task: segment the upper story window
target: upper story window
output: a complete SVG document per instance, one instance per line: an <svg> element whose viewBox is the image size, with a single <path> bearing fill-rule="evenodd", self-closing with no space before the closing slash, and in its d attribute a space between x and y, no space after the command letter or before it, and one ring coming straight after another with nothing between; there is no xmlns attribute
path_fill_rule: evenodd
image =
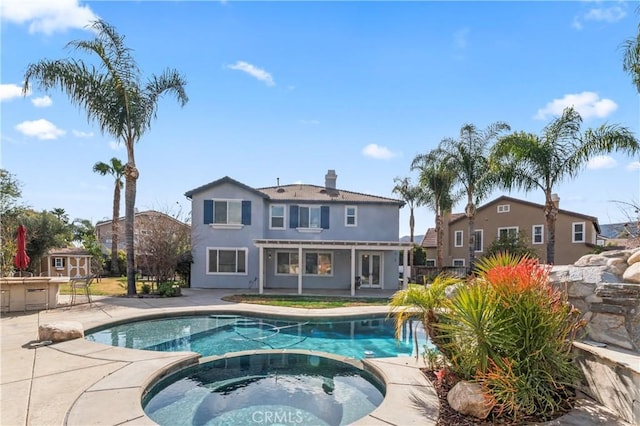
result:
<svg viewBox="0 0 640 426"><path fill-rule="evenodd" d="M285 205L271 205L270 208L270 229L285 229Z"/></svg>
<svg viewBox="0 0 640 426"><path fill-rule="evenodd" d="M463 245L463 231L459 230L460 231L455 231L454 238L454 246L457 247L462 247Z"/></svg>
<svg viewBox="0 0 640 426"><path fill-rule="evenodd" d="M474 233L474 251L477 252L482 252L483 250L483 230L475 230Z"/></svg>
<svg viewBox="0 0 640 426"><path fill-rule="evenodd" d="M289 228L294 228L301 232L320 232L324 229L329 229L329 206L311 206L289 205Z"/></svg>
<svg viewBox="0 0 640 426"><path fill-rule="evenodd" d="M532 244L543 244L544 242L544 226L542 225L533 225L532 230Z"/></svg>
<svg viewBox="0 0 640 426"><path fill-rule="evenodd" d="M210 224L215 228L240 228L244 225L251 225L251 201L234 199L209 199L204 201L204 207L203 218L204 224Z"/></svg>
<svg viewBox="0 0 640 426"><path fill-rule="evenodd" d="M237 200L214 200L214 224L241 224L241 201Z"/></svg>
<svg viewBox="0 0 640 426"><path fill-rule="evenodd" d="M210 248L207 252L207 274L246 274L247 268L246 264L247 258L247 250L243 248L234 249Z"/></svg>
<svg viewBox="0 0 640 426"><path fill-rule="evenodd" d="M346 206L345 209L345 226L357 226L357 207L355 206Z"/></svg>
<svg viewBox="0 0 640 426"><path fill-rule="evenodd" d="M321 216L320 207L300 206L299 209L299 214L298 227L303 228L320 228L320 220Z"/></svg>
<svg viewBox="0 0 640 426"><path fill-rule="evenodd" d="M572 224L572 242L575 243L584 243L585 241L585 222L575 222L573 223Z"/></svg>
<svg viewBox="0 0 640 426"><path fill-rule="evenodd" d="M506 213L510 211L510 205L508 204L504 204L502 205L498 205L497 208L497 212L500 213Z"/></svg>
<svg viewBox="0 0 640 426"><path fill-rule="evenodd" d="M500 239L505 238L509 238L507 237L513 238L517 237L519 231L519 227L501 227L503 228L498 228L498 238Z"/></svg>

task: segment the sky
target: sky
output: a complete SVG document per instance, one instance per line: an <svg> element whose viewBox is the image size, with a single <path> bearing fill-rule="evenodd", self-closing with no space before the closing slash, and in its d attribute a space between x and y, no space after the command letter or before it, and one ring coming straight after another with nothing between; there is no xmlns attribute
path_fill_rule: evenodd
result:
<svg viewBox="0 0 640 426"><path fill-rule="evenodd" d="M640 13L635 2L615 1L520 2L498 1L324 2L156 1L5 0L1 1L0 164L22 184L22 202L37 210L65 209L71 219L108 220L112 213L113 179L92 172L93 165L116 157L126 162L124 146L86 118L86 114L59 91L20 93L27 66L42 59L78 57L92 63L92 58L64 48L70 40L91 39L87 23L102 18L125 36L145 79L170 67L186 76L189 101L182 109L173 97L160 99L156 121L135 147L139 174L136 207L140 210L154 209L184 216L192 209L185 192L227 175L254 188L294 183L322 185L328 168L337 171L337 188L398 199L392 192L395 177L419 178L409 167L414 157L434 149L443 138L456 138L465 122L484 128L497 121L507 122L513 130L538 134L569 105L583 116L583 130L607 123L623 125L640 135L640 98L622 64L624 41L637 35ZM629 211L616 202L640 202L640 158L615 153L594 158L577 177L556 187L562 209L594 216L603 224L629 221ZM434 226L434 214L425 206L416 209L416 236ZM496 190L482 201L487 202L503 194L544 204L543 191L525 193ZM408 207L401 209L399 235L409 235ZM463 201L453 211L463 212Z"/></svg>

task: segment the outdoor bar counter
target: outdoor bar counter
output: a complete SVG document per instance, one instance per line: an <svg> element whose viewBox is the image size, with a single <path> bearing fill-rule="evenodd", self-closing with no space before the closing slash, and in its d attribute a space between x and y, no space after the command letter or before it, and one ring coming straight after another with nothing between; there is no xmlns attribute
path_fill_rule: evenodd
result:
<svg viewBox="0 0 640 426"><path fill-rule="evenodd" d="M59 290L59 284L69 282L69 277L0 277L1 303L1 310L3 313L8 312L21 312L46 309L52 309L57 307Z"/></svg>

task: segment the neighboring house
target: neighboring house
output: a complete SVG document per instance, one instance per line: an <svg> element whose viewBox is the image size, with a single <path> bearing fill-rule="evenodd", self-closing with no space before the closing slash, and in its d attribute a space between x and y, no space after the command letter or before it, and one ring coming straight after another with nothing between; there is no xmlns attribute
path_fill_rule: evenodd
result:
<svg viewBox="0 0 640 426"><path fill-rule="evenodd" d="M72 277L81 276L85 276L91 274L91 254L82 248L58 248L49 250L41 263L40 275L53 277L66 276Z"/></svg>
<svg viewBox="0 0 640 426"><path fill-rule="evenodd" d="M184 195L192 200L192 251L191 286L205 288L257 288L261 292L270 288L306 290L350 290L353 295L357 286L384 289L398 289L399 250L403 250L405 260L411 244L398 242L399 210L405 203L399 200L337 189L335 171L330 169L325 177L325 186L297 184L260 188L252 188L229 177L225 177L189 191Z"/></svg>
<svg viewBox="0 0 640 426"><path fill-rule="evenodd" d="M173 226L177 225L189 230L189 225L182 222L164 213L153 210L146 210L148 211L136 212L134 215L134 250L141 235L147 234L152 222L156 227L164 223L168 226ZM101 249L104 254L109 254L112 247L112 220L105 220L95 224L95 230L96 236L101 245ZM126 250L125 229L125 217L118 218L118 250Z"/></svg>
<svg viewBox="0 0 640 426"><path fill-rule="evenodd" d="M475 230L475 257L480 258L492 242L504 234L516 233L522 236L537 253L543 263L546 259L546 247L548 235L543 205L506 196L502 196L477 208L474 224ZM555 264L562 265L571 264L584 255L594 251L600 229L597 218L579 213L560 209L556 221L555 244ZM427 262L436 266L468 266L468 220L464 214L453 214L445 221L444 252L444 265L435 265L437 241L435 237L435 230L429 229L421 245L425 248Z"/></svg>

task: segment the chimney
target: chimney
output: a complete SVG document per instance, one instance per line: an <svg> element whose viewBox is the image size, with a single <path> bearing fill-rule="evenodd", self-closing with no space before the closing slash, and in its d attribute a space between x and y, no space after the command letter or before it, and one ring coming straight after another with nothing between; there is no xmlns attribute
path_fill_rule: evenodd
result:
<svg viewBox="0 0 640 426"><path fill-rule="evenodd" d="M330 169L325 176L325 188L328 189L334 189L335 191L336 187L337 175L336 175L335 171L336 170Z"/></svg>
<svg viewBox="0 0 640 426"><path fill-rule="evenodd" d="M560 199L558 195L554 193L555 194L551 194L551 199L557 210L558 208L559 210L559 205Z"/></svg>

